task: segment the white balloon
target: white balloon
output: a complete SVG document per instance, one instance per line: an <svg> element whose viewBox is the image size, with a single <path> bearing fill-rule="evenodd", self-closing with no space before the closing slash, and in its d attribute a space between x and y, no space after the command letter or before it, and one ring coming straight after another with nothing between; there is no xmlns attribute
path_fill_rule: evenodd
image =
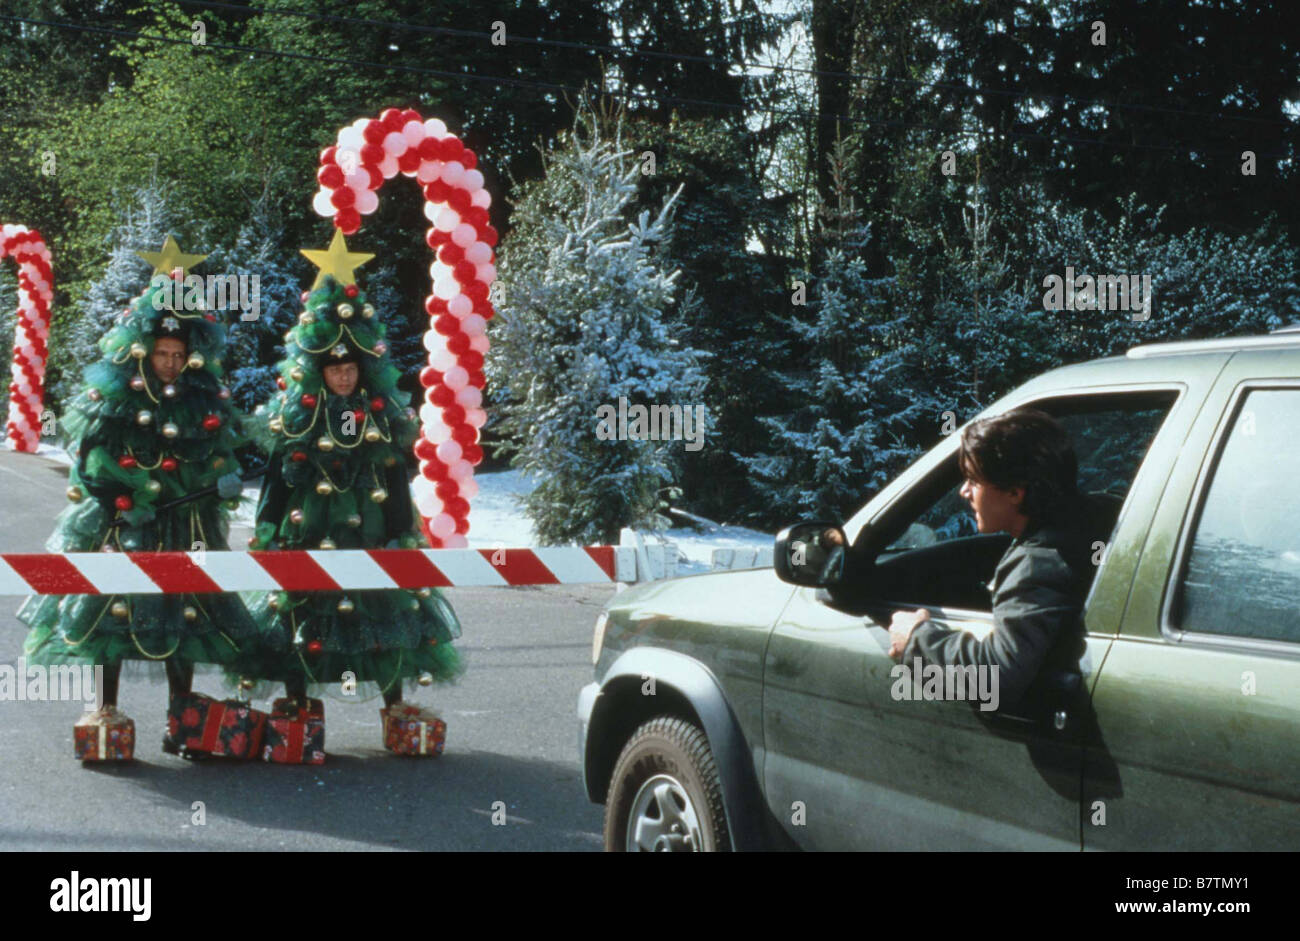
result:
<svg viewBox="0 0 1300 941"><path fill-rule="evenodd" d="M427 351L433 353L445 348L445 344L441 335L432 330L425 332L422 338L422 342Z"/></svg>
<svg viewBox="0 0 1300 941"><path fill-rule="evenodd" d="M438 459L445 464L450 465L461 459L463 452L461 445L456 440L446 440L438 445L436 451Z"/></svg>
<svg viewBox="0 0 1300 941"><path fill-rule="evenodd" d="M469 378L467 370L459 365L455 365L445 370L439 370L444 372L443 382L448 387L454 390L458 390L466 386Z"/></svg>
<svg viewBox="0 0 1300 941"><path fill-rule="evenodd" d="M485 335L471 337L469 343L470 349L481 354L486 354L490 347L489 338Z"/></svg>
<svg viewBox="0 0 1300 941"><path fill-rule="evenodd" d="M455 533L455 521L451 516L445 513L439 513L430 520L429 527L432 534L440 539L444 539Z"/></svg>
<svg viewBox="0 0 1300 941"><path fill-rule="evenodd" d="M465 259L476 265L492 262L492 249L487 243L480 241L475 241L465 249Z"/></svg>
<svg viewBox="0 0 1300 941"><path fill-rule="evenodd" d="M484 185L484 178L482 173L476 169L465 170L463 181L464 187L471 192L471 195L475 192L481 189Z"/></svg>
<svg viewBox="0 0 1300 941"><path fill-rule="evenodd" d="M355 207L360 214L365 215L371 214L378 208L379 200L377 193L368 189L365 189L357 193Z"/></svg>
<svg viewBox="0 0 1300 941"><path fill-rule="evenodd" d="M336 150L335 159L336 163L345 174L352 172L360 167L360 160L359 149L341 147Z"/></svg>
<svg viewBox="0 0 1300 941"><path fill-rule="evenodd" d="M461 459L449 467L449 476L453 479L458 481L470 478L473 474L473 466L467 459Z"/></svg>
<svg viewBox="0 0 1300 941"><path fill-rule="evenodd" d="M449 350L441 349L436 352L431 353L428 361L430 366L434 369L439 372L445 373L456 365L456 357Z"/></svg>
<svg viewBox="0 0 1300 941"><path fill-rule="evenodd" d="M451 230L451 239L453 243L463 248L467 248L472 245L477 238L477 234L474 226L467 223L460 223Z"/></svg>
<svg viewBox="0 0 1300 941"><path fill-rule="evenodd" d="M431 118L424 121L424 128L427 136L441 139L447 135L447 128L444 122L439 119Z"/></svg>
<svg viewBox="0 0 1300 941"><path fill-rule="evenodd" d="M345 173L345 181L346 185L356 188L369 188L370 180L370 176L368 171L359 167L349 172Z"/></svg>
<svg viewBox="0 0 1300 941"><path fill-rule="evenodd" d="M400 157L406 152L409 147L407 140L402 134L395 132L391 132L383 138L382 145L386 153L395 157Z"/></svg>
<svg viewBox="0 0 1300 941"><path fill-rule="evenodd" d="M426 217L431 223L435 223L442 206L439 204L426 201L423 206L423 212Z"/></svg>
<svg viewBox="0 0 1300 941"><path fill-rule="evenodd" d="M448 308L450 313L455 317L462 318L468 315L472 312L473 306L472 302L464 293L459 293L448 299Z"/></svg>
<svg viewBox="0 0 1300 941"><path fill-rule="evenodd" d="M461 330L470 337L480 336L484 334L486 330L486 320L480 315L472 312L461 318Z"/></svg>
<svg viewBox="0 0 1300 941"><path fill-rule="evenodd" d="M422 142L426 135L423 123L419 121L413 120L406 123L403 127L401 132L410 147L416 147Z"/></svg>
<svg viewBox="0 0 1300 941"><path fill-rule="evenodd" d="M441 422L441 418L439 410L430 403L426 402L419 410L419 415L422 425L426 429L430 429L436 424Z"/></svg>
<svg viewBox="0 0 1300 941"><path fill-rule="evenodd" d="M486 422L487 416L485 410L478 408L472 408L466 410L466 422L476 429L482 428Z"/></svg>
<svg viewBox="0 0 1300 941"><path fill-rule="evenodd" d="M344 148L359 152L366 142L362 130L354 126L349 126L340 130L337 137L337 144L340 149ZM336 163L338 161L336 153Z"/></svg>
<svg viewBox="0 0 1300 941"><path fill-rule="evenodd" d="M451 429L442 421L440 413L435 406L427 406L433 408L438 415L436 421L425 426L425 437L435 445L439 445L451 439Z"/></svg>
<svg viewBox="0 0 1300 941"><path fill-rule="evenodd" d="M494 265L488 263L476 266L476 275L477 279L489 285L496 279L496 269Z"/></svg>
<svg viewBox="0 0 1300 941"><path fill-rule="evenodd" d="M363 132L370 122L371 119L363 117L355 120L352 124L352 126Z"/></svg>
<svg viewBox="0 0 1300 941"><path fill-rule="evenodd" d="M450 161L445 164L442 170L441 177L443 181L452 186L458 186L463 183L466 171L462 163L458 161Z"/></svg>
<svg viewBox="0 0 1300 941"><path fill-rule="evenodd" d="M490 207L492 200L491 194L484 188L475 189L471 194L471 205L477 207L485 209Z"/></svg>
<svg viewBox="0 0 1300 941"><path fill-rule="evenodd" d="M313 198L312 205L313 209L318 215L326 217L333 216L337 210L330 201L331 191L322 189L316 193Z"/></svg>
<svg viewBox="0 0 1300 941"><path fill-rule="evenodd" d="M454 231L461 223L461 219L459 214L448 206L440 208L434 220L435 227L444 232L453 233L453 241L455 241Z"/></svg>
<svg viewBox="0 0 1300 941"><path fill-rule="evenodd" d="M433 283L432 291L435 296L441 299L450 301L450 299L460 293L459 283L452 276L447 276L438 280Z"/></svg>
<svg viewBox="0 0 1300 941"><path fill-rule="evenodd" d="M480 406L482 399L482 395L481 390L474 386L467 386L457 391L455 401L464 408L474 408Z"/></svg>
<svg viewBox="0 0 1300 941"><path fill-rule="evenodd" d="M462 499L470 500L479 493L479 485L471 478L466 478L457 481L459 490L458 494Z"/></svg>
<svg viewBox="0 0 1300 941"><path fill-rule="evenodd" d="M436 160L426 160L422 162L417 170L416 178L420 183L425 184L429 183L439 178L443 165L442 161Z"/></svg>
<svg viewBox="0 0 1300 941"><path fill-rule="evenodd" d="M415 502L422 516L427 517L431 517L441 509L441 502L434 493L427 493L416 497Z"/></svg>
<svg viewBox="0 0 1300 941"><path fill-rule="evenodd" d="M431 264L429 269L431 281L435 281L453 276L453 269L439 260L435 259Z"/></svg>
<svg viewBox="0 0 1300 941"><path fill-rule="evenodd" d="M467 537L463 534L459 533L454 533L443 539L443 544L445 548L467 548L469 545Z"/></svg>
<svg viewBox="0 0 1300 941"><path fill-rule="evenodd" d="M390 179L398 173L399 165L396 158L385 152L385 156L378 166L382 176L386 179Z"/></svg>

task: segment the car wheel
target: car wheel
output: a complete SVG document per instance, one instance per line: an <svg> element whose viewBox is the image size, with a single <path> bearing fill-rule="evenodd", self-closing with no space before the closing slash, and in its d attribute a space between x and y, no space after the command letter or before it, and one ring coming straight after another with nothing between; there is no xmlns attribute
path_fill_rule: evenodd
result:
<svg viewBox="0 0 1300 941"><path fill-rule="evenodd" d="M722 789L713 756L704 733L692 723L678 718L658 717L641 725L632 735L614 765L606 808L604 834L606 851L693 852L730 850L730 843L722 799Z"/></svg>

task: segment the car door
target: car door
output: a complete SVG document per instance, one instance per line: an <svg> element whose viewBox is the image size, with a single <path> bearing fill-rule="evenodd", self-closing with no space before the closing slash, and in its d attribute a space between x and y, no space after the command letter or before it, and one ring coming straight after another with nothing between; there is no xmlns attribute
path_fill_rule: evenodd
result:
<svg viewBox="0 0 1300 941"><path fill-rule="evenodd" d="M1238 354L1224 371L1211 401L1217 404L1195 428L1172 477L1144 551L1121 632L1106 657L1093 697L1100 736L1086 761L1084 844L1087 849L1300 849L1300 487L1300 384L1295 353Z"/></svg>
<svg viewBox="0 0 1300 941"><path fill-rule="evenodd" d="M950 436L907 472L908 485L896 489L870 523L872 530L899 532L876 563L882 595L848 607L819 589L797 588L772 633L765 660L763 705L765 750L764 781L770 809L800 846L819 849L1079 849L1083 742L1093 726L1087 715L1087 691L1114 633L1138 556L1131 546L1098 547L1099 574L1090 593L1077 676L1064 676L1051 698L1012 715L990 716L986 685L955 701L933 700L887 656L890 611L927 606L941 625L982 635L992 630L991 598L978 583L989 578L1010 537L972 534L958 514L970 512L956 494L958 434ZM1190 409L1171 409L1177 390L1145 387L1123 392L1108 390L1023 402L1078 419L1077 427L1142 428L1126 471L1114 462L1115 449L1075 435L1079 455L1106 454L1100 480L1120 479L1129 490L1123 514L1137 522L1154 506L1164 480L1160 473L1136 473L1152 440L1165 439L1164 450L1176 449L1190 419ZM1130 420L1129 413L1147 415L1147 426ZM1090 465L1080 478L1099 473Z"/></svg>

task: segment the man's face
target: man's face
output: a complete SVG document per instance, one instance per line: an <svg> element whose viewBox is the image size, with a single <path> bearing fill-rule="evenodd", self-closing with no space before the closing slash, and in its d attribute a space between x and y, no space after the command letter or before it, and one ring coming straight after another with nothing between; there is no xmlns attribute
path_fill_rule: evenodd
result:
<svg viewBox="0 0 1300 941"><path fill-rule="evenodd" d="M187 356L186 346L180 339L172 337L165 337L155 340L150 359L150 364L155 375L163 384L174 382L184 368Z"/></svg>
<svg viewBox="0 0 1300 941"><path fill-rule="evenodd" d="M975 513L977 528L980 533L1008 532L1015 536L1019 536L1028 520L1020 511L1025 492L1023 486L1004 489L968 476L960 491L962 497L968 501Z"/></svg>
<svg viewBox="0 0 1300 941"><path fill-rule="evenodd" d="M353 362L338 364L333 364L325 366L322 371L324 382L331 393L341 396L350 395L356 389L359 378L359 372L357 364Z"/></svg>

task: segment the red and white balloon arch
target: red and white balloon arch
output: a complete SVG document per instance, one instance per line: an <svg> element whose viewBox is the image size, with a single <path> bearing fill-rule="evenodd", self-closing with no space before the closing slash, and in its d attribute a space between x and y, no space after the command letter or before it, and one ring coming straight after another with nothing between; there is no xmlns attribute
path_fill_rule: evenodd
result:
<svg viewBox="0 0 1300 941"><path fill-rule="evenodd" d="M378 193L385 181L400 173L415 180L423 190L425 216L433 223L425 238L436 256L429 269L433 288L424 305L432 323L424 338L429 363L420 376L426 399L419 411L422 429L414 449L421 470L411 490L433 548L467 546L469 502L478 490L472 470L483 458L478 432L487 419L482 407L483 361L489 346L485 324L494 315L488 292L496 276L494 247L499 239L487 216L491 200L475 155L437 118L425 120L414 110L387 109L376 119L361 118L338 132L336 144L322 151L313 208L348 236L359 230L362 216L372 214L379 205Z"/></svg>
<svg viewBox="0 0 1300 941"><path fill-rule="evenodd" d="M6 435L17 451L35 452L39 445L51 303L53 292L51 255L39 232L20 225L0 225L0 259L11 255L18 266L18 303L11 370L10 396Z"/></svg>

